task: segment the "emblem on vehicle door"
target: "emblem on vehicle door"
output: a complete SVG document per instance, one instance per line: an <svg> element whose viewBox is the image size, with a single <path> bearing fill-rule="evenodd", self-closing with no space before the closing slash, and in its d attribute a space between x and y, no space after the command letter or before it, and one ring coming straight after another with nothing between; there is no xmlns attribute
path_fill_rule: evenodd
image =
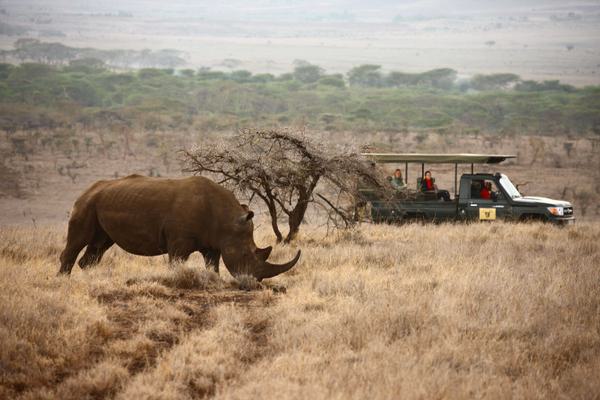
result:
<svg viewBox="0 0 600 400"><path fill-rule="evenodd" d="M482 220L495 220L496 218L496 209L494 208L480 208L479 211L479 219Z"/></svg>

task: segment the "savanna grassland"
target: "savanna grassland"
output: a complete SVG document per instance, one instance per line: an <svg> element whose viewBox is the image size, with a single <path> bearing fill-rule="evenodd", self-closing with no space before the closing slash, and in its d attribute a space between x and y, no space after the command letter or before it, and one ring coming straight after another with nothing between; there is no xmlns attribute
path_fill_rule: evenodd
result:
<svg viewBox="0 0 600 400"><path fill-rule="evenodd" d="M288 7L277 1L214 3L179 1L96 2L5 0L0 8L0 399L119 399L274 398L348 399L535 398L600 399L600 132L599 5L531 0L515 2L442 2L299 2ZM310 207L298 238L289 245L275 245L267 214L256 199L237 197L256 211L256 244L275 246L271 261L289 260L301 247L302 259L291 271L265 282L206 271L198 253L185 264L169 265L166 257L136 258L113 245L98 266L85 271L76 267L70 277L56 277L71 208L80 193L96 181L134 174L172 178L186 176L181 150L208 145L241 129L285 129L305 134L317 143L355 151L513 154L518 157L498 165L480 165L475 172L505 172L523 193L572 201L577 224L563 228L533 223L373 225L366 220L353 229L330 231L321 213ZM438 187L453 192L454 165L431 165ZM422 166L410 165L407 186L414 188ZM412 7L424 3L429 11Z"/></svg>
<svg viewBox="0 0 600 400"><path fill-rule="evenodd" d="M366 224L354 230L327 234L326 229L306 226L295 245L303 249L302 262L290 272L257 287L250 281L235 282L225 271L220 276L205 271L200 257L194 257L184 265L169 267L165 259L136 257L113 247L98 266L85 272L76 268L70 278L56 277L57 259L65 240L65 226L3 228L0 234L0 398L57 398L178 399L205 397L228 398L587 398L600 396L600 286L599 225L584 222L563 229L539 224L479 224L376 226ZM272 243L272 233L260 226L256 234L257 245ZM274 259L290 258L294 247L276 246Z"/></svg>

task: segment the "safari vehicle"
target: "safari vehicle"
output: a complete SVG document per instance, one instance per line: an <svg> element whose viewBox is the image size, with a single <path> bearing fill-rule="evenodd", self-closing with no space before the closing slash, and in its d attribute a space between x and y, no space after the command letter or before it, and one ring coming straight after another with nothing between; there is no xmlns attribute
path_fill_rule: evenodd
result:
<svg viewBox="0 0 600 400"><path fill-rule="evenodd" d="M474 173L474 164L497 164L517 156L511 155L462 154L409 154L387 153L362 153L365 157L375 163L404 164L405 168L404 180L408 188L398 191L393 198L383 198L374 190L367 188L360 189L363 200L371 206L371 217L374 222L400 222L413 219L435 221L460 220L466 221L474 220L544 221L560 224L574 223L573 207L569 202L540 197L522 196L519 191L506 175L499 173ZM435 192L423 192L419 190L424 174L426 164L449 164L454 164L454 198L450 197L445 200L439 199ZM421 175L416 180L417 185L414 190L408 187L408 163L421 163ZM471 173L462 175L458 186L458 164L471 164ZM482 196L484 186L490 189Z"/></svg>

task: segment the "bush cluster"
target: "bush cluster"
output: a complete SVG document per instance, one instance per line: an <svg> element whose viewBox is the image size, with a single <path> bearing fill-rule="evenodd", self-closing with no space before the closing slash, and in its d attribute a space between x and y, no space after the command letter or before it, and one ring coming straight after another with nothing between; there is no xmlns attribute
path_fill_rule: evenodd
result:
<svg viewBox="0 0 600 400"><path fill-rule="evenodd" d="M378 65L365 65L354 68L346 74L328 74L320 67L306 63L298 63L293 72L279 75L253 73L243 70L229 72L217 71L206 68L181 70L149 68L123 71L110 70L96 59L80 59L63 66L53 66L41 63L0 64L0 129L8 130L83 124L107 124L106 116L111 115L109 123L116 121L150 130L159 129L194 129L215 131L257 125L267 128L282 125L307 125L313 129L333 131L402 131L424 129L455 133L479 131L489 133L530 134L600 134L600 86L577 88L554 81L539 82L522 80L515 74L477 75L468 80L456 80L456 70L438 69L422 73L382 72Z"/></svg>

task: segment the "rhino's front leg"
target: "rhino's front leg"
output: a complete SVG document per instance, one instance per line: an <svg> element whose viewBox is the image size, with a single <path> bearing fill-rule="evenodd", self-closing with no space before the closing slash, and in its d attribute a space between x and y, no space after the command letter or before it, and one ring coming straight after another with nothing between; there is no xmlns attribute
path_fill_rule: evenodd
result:
<svg viewBox="0 0 600 400"><path fill-rule="evenodd" d="M201 251L204 258L206 269L212 270L218 274L219 272L219 265L221 254L219 250L209 249Z"/></svg>
<svg viewBox="0 0 600 400"><path fill-rule="evenodd" d="M194 241L187 239L176 239L168 242L167 247L169 259L169 263L172 264L176 262L186 262L189 257L194 251Z"/></svg>

